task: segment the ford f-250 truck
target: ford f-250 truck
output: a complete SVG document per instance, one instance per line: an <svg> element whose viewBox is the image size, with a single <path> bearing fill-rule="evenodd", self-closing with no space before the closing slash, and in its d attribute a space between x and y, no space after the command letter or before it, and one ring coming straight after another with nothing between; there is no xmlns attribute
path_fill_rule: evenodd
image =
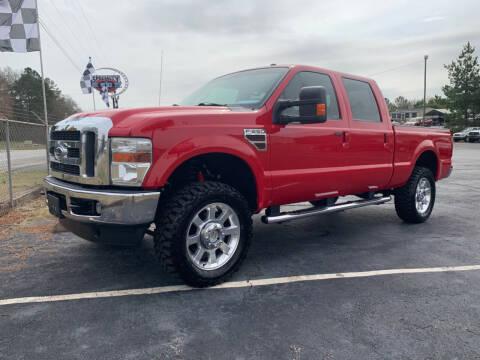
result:
<svg viewBox="0 0 480 360"><path fill-rule="evenodd" d="M193 93L178 106L103 111L73 115L52 127L50 134L50 174L44 181L49 209L67 229L88 240L122 245L138 242L147 233L154 237L156 255L166 270L194 286L209 286L223 281L237 269L246 255L252 236L252 215L266 209L262 220L268 224L386 202L394 196L396 213L406 222L421 223L429 217L434 206L436 181L448 176L451 170L452 138L447 130L392 126L387 106L377 84L370 79L307 66L275 66L232 73L215 79ZM301 211L283 212L280 205L309 201L313 205ZM359 200L338 202L339 196L356 195Z"/></svg>

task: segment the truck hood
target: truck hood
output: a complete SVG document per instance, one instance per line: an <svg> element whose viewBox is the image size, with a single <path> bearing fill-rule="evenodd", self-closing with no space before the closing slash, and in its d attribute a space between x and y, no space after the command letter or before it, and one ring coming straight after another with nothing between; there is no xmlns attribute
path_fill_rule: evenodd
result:
<svg viewBox="0 0 480 360"><path fill-rule="evenodd" d="M215 124L217 121L222 124L228 124L230 119L234 119L240 116L244 119L251 116L254 119L259 110L253 110L241 107L213 106L171 106L167 107L158 107L108 110L74 114L72 118L105 117L112 119L113 127L110 131L110 136L149 136L154 129L166 129L173 126L198 126L204 123L210 125Z"/></svg>
<svg viewBox="0 0 480 360"><path fill-rule="evenodd" d="M117 127L121 127L123 123L130 123L130 121L141 120L141 118L147 118L156 117L160 118L171 117L176 117L180 115L214 114L223 114L232 112L231 108L224 106L169 106L167 107L155 107L141 108L105 110L94 112L79 113L74 115L73 117L107 117L111 119L114 126ZM244 109L243 111L248 110L249 109Z"/></svg>

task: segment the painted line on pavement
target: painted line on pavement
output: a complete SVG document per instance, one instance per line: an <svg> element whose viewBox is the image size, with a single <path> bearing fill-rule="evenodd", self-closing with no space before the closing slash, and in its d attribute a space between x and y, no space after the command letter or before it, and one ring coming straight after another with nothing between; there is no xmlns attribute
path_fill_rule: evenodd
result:
<svg viewBox="0 0 480 360"><path fill-rule="evenodd" d="M423 268L399 269L393 269L369 271L340 273L320 274L294 276L227 282L213 287L200 289L191 287L186 285L178 285L146 288L84 293L60 295L46 296L28 297L5 299L0 300L0 306L6 305L36 303L52 302L87 299L92 299L127 296L138 295L148 295L175 292L237 288L274 285L300 282L350 278L369 277L387 275L410 274L432 273L453 272L480 270L480 265L470 265L468 266L458 266Z"/></svg>

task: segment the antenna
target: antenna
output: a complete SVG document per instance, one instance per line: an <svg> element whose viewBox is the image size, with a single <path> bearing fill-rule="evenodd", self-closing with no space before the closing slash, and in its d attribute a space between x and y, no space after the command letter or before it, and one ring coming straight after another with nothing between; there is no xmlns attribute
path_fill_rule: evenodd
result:
<svg viewBox="0 0 480 360"><path fill-rule="evenodd" d="M158 106L161 106L161 100L162 84L163 66L163 48L161 51L161 58L160 71L159 88L158 102Z"/></svg>

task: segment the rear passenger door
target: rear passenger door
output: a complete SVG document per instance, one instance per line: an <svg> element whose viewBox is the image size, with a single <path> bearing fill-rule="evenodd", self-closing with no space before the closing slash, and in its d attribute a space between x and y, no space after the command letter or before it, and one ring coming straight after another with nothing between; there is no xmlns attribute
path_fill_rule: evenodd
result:
<svg viewBox="0 0 480 360"><path fill-rule="evenodd" d="M384 188L389 182L393 172L394 136L392 126L384 115L382 120L380 103L384 100L376 97L371 84L365 81L343 77L342 80L349 104L348 108L350 120L350 130L347 136L348 150L348 165L351 175L350 192L354 194L369 191L373 191Z"/></svg>

